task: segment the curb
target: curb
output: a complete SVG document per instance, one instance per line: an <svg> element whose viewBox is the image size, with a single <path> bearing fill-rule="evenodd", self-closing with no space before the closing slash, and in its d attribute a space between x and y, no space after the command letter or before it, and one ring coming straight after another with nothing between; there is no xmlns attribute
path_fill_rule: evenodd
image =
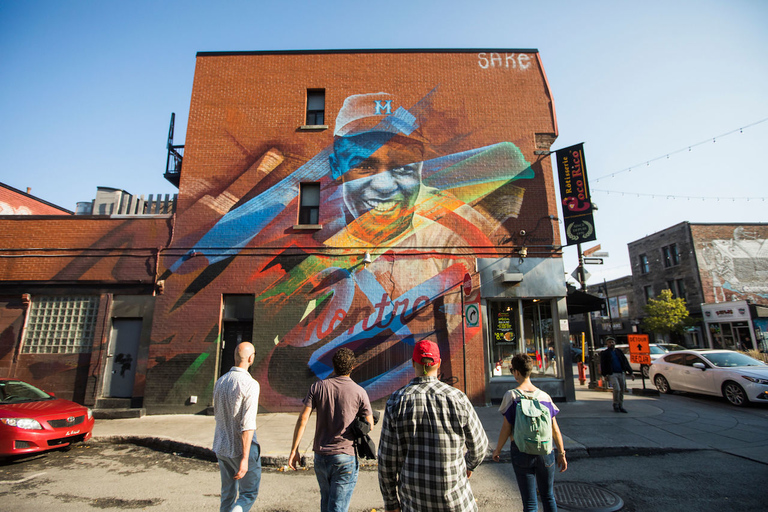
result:
<svg viewBox="0 0 768 512"><path fill-rule="evenodd" d="M89 442L102 442L112 444L131 444L148 448L157 451L210 462L217 462L216 453L211 449L172 440L167 438L111 435L113 436L101 436L92 438ZM269 467L285 469L288 463L288 456L278 455L262 455L262 467ZM312 455L306 455L301 458L300 465L305 469L314 468L314 459ZM360 459L360 469L369 469L378 467L377 461Z"/></svg>

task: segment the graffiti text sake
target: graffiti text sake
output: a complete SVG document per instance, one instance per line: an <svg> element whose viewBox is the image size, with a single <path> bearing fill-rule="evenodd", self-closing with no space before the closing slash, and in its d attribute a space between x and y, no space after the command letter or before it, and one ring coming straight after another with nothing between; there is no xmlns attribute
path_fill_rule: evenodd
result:
<svg viewBox="0 0 768 512"><path fill-rule="evenodd" d="M491 52L482 52L478 54L478 64L482 69L495 68L508 68L526 70L531 67L531 57L526 54L521 54L507 53L503 54Z"/></svg>

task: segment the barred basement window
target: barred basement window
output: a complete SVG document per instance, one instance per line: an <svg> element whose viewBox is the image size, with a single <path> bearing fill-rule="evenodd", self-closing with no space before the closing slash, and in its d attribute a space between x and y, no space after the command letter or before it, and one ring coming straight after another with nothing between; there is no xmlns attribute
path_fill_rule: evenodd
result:
<svg viewBox="0 0 768 512"><path fill-rule="evenodd" d="M98 305L98 296L42 296L33 298L22 353L43 354L59 354L90 352L93 342Z"/></svg>

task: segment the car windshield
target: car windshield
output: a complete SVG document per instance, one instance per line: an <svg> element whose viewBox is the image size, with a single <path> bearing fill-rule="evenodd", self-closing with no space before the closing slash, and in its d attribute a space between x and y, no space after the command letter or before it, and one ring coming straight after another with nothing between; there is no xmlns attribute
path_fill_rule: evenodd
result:
<svg viewBox="0 0 768 512"><path fill-rule="evenodd" d="M651 345L649 346L650 352L650 354L662 354L666 353L666 351L660 347L659 347L655 345Z"/></svg>
<svg viewBox="0 0 768 512"><path fill-rule="evenodd" d="M737 352L717 352L713 353L700 354L714 365L714 366L727 368L732 367L755 366L766 366L764 363L753 358Z"/></svg>
<svg viewBox="0 0 768 512"><path fill-rule="evenodd" d="M0 381L0 404L12 404L52 399L52 396L31 385L21 381Z"/></svg>

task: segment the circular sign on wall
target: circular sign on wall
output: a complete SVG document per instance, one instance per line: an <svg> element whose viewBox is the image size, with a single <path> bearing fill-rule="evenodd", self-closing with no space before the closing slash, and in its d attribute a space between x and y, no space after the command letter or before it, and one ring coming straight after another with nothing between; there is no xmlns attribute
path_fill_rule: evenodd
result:
<svg viewBox="0 0 768 512"><path fill-rule="evenodd" d="M468 327L479 327L480 314L479 309L477 304L469 304L465 306L465 316L466 322Z"/></svg>

